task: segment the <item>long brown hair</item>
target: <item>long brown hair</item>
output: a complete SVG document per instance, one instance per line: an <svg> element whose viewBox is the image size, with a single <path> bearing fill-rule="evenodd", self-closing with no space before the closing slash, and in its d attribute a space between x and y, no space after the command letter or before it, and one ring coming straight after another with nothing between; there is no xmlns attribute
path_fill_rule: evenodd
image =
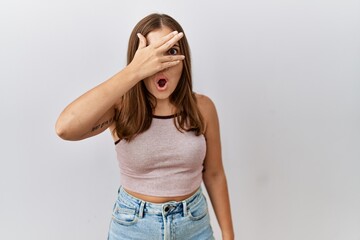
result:
<svg viewBox="0 0 360 240"><path fill-rule="evenodd" d="M136 135L145 131L150 127L152 120L152 115L156 105L156 98L147 90L143 81L140 81L126 93L122 97L119 108L116 111L116 133L119 138L131 141ZM192 89L192 81L191 70L190 51L188 43L184 33L184 37L179 41L180 51L186 57L183 61L183 69L180 79L176 88L169 98L170 102L174 105L177 110L177 114L174 119L174 123L178 130L190 131L194 131L197 136L204 132L204 128L203 119L197 106L195 94ZM127 58L127 65L132 61L137 50L139 42L137 35L139 33L146 37L149 32L166 26L175 31L184 32L179 23L171 17L165 14L158 14L154 13L147 16L140 21L134 28L129 38Z"/></svg>

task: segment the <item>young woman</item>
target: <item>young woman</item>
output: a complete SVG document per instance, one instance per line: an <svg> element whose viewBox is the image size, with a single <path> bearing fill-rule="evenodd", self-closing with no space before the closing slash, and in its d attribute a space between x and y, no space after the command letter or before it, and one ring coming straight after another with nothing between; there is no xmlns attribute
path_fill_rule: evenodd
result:
<svg viewBox="0 0 360 240"><path fill-rule="evenodd" d="M127 56L128 65L109 79L82 95L66 107L57 120L56 127L57 135L66 140L80 140L94 136L109 128L114 141L120 168L121 182L108 235L108 240L127 239L214 239L209 219L207 203L201 188L201 183L204 182L222 232L222 238L227 240L234 239L228 191L222 160L218 117L214 104L208 97L193 92L192 87L191 67L189 47L182 28L172 17L164 14L152 14L142 19L135 27L130 36Z"/></svg>

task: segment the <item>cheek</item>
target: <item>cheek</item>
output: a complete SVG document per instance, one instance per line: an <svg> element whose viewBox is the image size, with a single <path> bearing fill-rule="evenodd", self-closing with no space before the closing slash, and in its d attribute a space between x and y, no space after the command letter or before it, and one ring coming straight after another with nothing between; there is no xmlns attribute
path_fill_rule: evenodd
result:
<svg viewBox="0 0 360 240"><path fill-rule="evenodd" d="M177 65L173 67L172 72L175 77L176 75L176 78L180 79L183 69L183 64L182 62Z"/></svg>
<svg viewBox="0 0 360 240"><path fill-rule="evenodd" d="M183 61L182 61L178 64L177 68L178 66L178 70L180 74L182 73L183 69Z"/></svg>
<svg viewBox="0 0 360 240"><path fill-rule="evenodd" d="M150 79L145 79L143 80L145 85L145 86L148 91L150 91L151 81Z"/></svg>

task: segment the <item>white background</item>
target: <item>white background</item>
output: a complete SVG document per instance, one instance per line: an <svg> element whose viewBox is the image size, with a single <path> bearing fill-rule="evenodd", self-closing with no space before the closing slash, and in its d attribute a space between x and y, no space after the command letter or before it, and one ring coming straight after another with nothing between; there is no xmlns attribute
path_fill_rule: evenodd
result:
<svg viewBox="0 0 360 240"><path fill-rule="evenodd" d="M93 240L106 239L113 205L119 183L119 176L113 142L108 132L82 142L66 142L57 137L54 130L55 121L64 107L76 97L115 74L125 65L127 42L131 30L140 19L151 12L168 13L182 24L191 46L195 91L208 95L216 104L221 124L224 163L229 184L236 239L253 240L360 240L360 2L353 0L326 0L180 1L80 1L2 0L0 4L0 78L1 139L0 164L0 239L63 240ZM215 216L210 213L216 237L220 240L220 233Z"/></svg>

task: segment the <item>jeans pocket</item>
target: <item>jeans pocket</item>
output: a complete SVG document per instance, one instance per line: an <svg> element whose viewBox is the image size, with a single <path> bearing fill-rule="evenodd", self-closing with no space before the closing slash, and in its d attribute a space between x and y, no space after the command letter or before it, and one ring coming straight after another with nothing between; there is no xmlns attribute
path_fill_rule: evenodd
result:
<svg viewBox="0 0 360 240"><path fill-rule="evenodd" d="M193 206L189 206L188 210L189 218L194 221L197 221L203 219L206 215L207 217L208 212L208 208L206 200L204 196L201 196L201 200L196 204Z"/></svg>
<svg viewBox="0 0 360 240"><path fill-rule="evenodd" d="M136 223L137 222L137 218L136 211L135 207L130 207L118 201L115 204L114 209L112 215L113 220L117 223L123 225L132 225Z"/></svg>

